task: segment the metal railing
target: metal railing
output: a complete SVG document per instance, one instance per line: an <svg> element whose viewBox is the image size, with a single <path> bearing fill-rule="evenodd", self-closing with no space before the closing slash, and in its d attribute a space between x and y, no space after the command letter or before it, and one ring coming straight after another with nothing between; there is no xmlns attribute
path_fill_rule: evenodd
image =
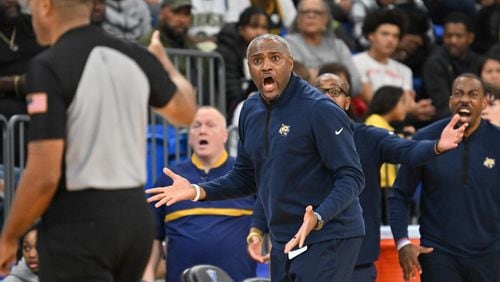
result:
<svg viewBox="0 0 500 282"><path fill-rule="evenodd" d="M2 145L2 164L3 164L0 168L3 175L3 179L0 179L0 181L3 181L4 191L4 198L5 196L5 190L8 190L5 179L7 174L7 168L11 166L7 163L8 161L7 153L8 151L8 120L2 115L0 115L0 125ZM5 205L6 200L4 200L3 209L3 213L5 218L8 211L8 207Z"/></svg>
<svg viewBox="0 0 500 282"><path fill-rule="evenodd" d="M223 58L218 52L205 52L197 50L187 49L178 49L168 48L167 52L173 64L193 85L196 89L197 93L197 105L209 105L213 106L226 115L225 65ZM171 125L159 115L151 111L149 119L150 121L147 134L148 142L147 160L148 176L146 187L151 187L155 179L160 176L162 167L174 164L185 159L191 155L191 150L188 144L187 138L188 132L188 128L175 128Z"/></svg>
<svg viewBox="0 0 500 282"><path fill-rule="evenodd" d="M3 167L4 197L4 217L6 218L10 209L14 195L16 183L20 172L25 165L26 154L25 147L26 142L25 137L27 126L29 121L29 117L25 115L13 115L8 121L4 116L0 115L0 122L2 129L2 138L3 144L2 148L3 156Z"/></svg>
<svg viewBox="0 0 500 282"><path fill-rule="evenodd" d="M218 52L205 52L197 50L185 49L178 49L168 48L167 52L174 66L194 85L197 90L197 101L198 105L210 105L215 107L221 111L226 116L226 100L225 77L225 65L223 57Z"/></svg>

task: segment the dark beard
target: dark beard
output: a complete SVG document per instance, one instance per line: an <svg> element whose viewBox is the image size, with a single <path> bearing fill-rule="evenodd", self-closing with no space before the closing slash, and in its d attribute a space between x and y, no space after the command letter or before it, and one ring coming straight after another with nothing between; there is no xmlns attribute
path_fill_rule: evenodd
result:
<svg viewBox="0 0 500 282"><path fill-rule="evenodd" d="M185 47L183 37L184 39L184 34L178 34L172 29L169 26L165 25L160 25L160 28L161 30L166 36L167 37L175 42L180 46Z"/></svg>
<svg viewBox="0 0 500 282"><path fill-rule="evenodd" d="M21 6L17 3L14 11L9 11L9 13L4 5L5 4L0 5L0 28L4 28L13 26L17 24L21 19L20 15L21 11Z"/></svg>

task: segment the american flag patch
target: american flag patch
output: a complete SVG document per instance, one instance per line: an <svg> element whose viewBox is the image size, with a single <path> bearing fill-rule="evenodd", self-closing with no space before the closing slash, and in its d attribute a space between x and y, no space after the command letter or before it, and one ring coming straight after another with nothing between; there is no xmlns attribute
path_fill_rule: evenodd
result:
<svg viewBox="0 0 500 282"><path fill-rule="evenodd" d="M38 114L47 112L47 93L41 92L39 93L35 93L27 95L26 99L27 103L27 108L28 114Z"/></svg>

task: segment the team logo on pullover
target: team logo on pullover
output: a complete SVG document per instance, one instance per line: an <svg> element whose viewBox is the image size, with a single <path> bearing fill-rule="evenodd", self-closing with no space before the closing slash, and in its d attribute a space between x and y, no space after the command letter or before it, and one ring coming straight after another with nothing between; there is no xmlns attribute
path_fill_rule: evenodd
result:
<svg viewBox="0 0 500 282"><path fill-rule="evenodd" d="M286 125L282 123L280 128L279 130L279 134L283 136L284 137L286 137L288 134L290 130L290 125Z"/></svg>
<svg viewBox="0 0 500 282"><path fill-rule="evenodd" d="M483 163L484 166L490 169L492 169L495 165L495 159L490 158L486 157Z"/></svg>

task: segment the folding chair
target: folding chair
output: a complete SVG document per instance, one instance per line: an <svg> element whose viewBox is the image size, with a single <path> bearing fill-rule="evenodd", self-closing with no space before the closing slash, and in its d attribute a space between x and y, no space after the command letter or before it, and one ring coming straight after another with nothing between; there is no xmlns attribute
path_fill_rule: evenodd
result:
<svg viewBox="0 0 500 282"><path fill-rule="evenodd" d="M181 275L181 282L234 282L230 277L225 271L218 267L211 265L196 265L183 271Z"/></svg>

